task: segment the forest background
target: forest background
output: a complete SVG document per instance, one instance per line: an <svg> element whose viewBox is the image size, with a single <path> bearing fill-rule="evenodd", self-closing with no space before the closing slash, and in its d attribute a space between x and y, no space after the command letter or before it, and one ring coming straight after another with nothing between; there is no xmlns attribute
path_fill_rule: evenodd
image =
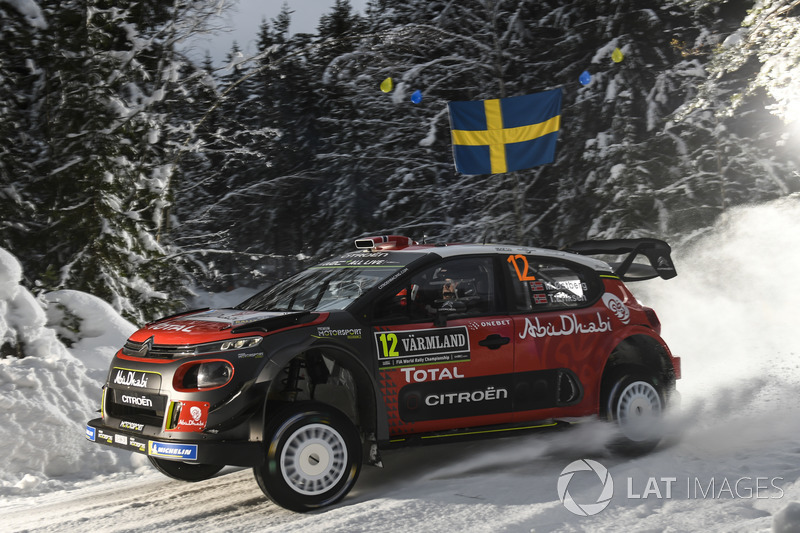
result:
<svg viewBox="0 0 800 533"><path fill-rule="evenodd" d="M768 201L800 191L800 130L800 0L639 0L370 0L363 16L342 0L320 19L316 34L289 34L292 13L286 6L276 18L262 23L255 57L244 57L235 45L223 67L191 61L184 44L216 29L228 0L0 0L0 245L21 260L27 288L39 294L62 288L81 290L103 298L128 319L140 323L185 307L193 286L211 290L264 285L333 253L350 249L354 238L368 234L403 234L419 240L497 242L559 247L586 238L655 237L682 243L699 237L731 206ZM562 124L554 163L514 173L470 176L454 171L446 102L516 96L555 88L563 89ZM390 76L395 88L386 94L378 86ZM584 70L592 75L588 85L578 82ZM424 97L416 105L409 98L418 89ZM611 60L615 47L623 52L623 61Z"/></svg>

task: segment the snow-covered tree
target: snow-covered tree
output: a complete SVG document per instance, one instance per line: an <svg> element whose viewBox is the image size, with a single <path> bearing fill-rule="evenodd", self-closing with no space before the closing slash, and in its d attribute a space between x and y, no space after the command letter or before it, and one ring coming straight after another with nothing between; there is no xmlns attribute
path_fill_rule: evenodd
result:
<svg viewBox="0 0 800 533"><path fill-rule="evenodd" d="M165 97L179 85L182 60L176 52L176 43L203 26L203 19L214 14L214 2L151 2L88 0L48 1L12 3L34 31L23 31L24 25L12 26L3 42L2 62L16 62L17 75L3 91L3 103L16 91L17 102L26 101L12 122L26 138L4 166L15 169L13 175L3 172L4 192L23 208L34 205L23 239L7 243L24 261L32 283L41 289L70 288L85 290L105 299L131 319L142 320L174 309L179 304L185 283L181 267L170 255L168 236L162 233L165 210L172 200L170 193L176 142ZM26 39L27 43L16 51L5 48Z"/></svg>

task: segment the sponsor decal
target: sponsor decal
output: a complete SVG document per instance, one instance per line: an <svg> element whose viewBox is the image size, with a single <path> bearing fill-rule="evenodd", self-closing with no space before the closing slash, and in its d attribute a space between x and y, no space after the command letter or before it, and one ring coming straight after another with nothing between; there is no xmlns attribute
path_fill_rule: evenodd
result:
<svg viewBox="0 0 800 533"><path fill-rule="evenodd" d="M208 402L186 401L182 401L179 415L176 427L167 431L196 432L202 432L206 426L209 408L210 404Z"/></svg>
<svg viewBox="0 0 800 533"><path fill-rule="evenodd" d="M630 320L630 311L620 298L613 294L610 293L606 293L602 296L602 300L606 307L624 324L628 324Z"/></svg>
<svg viewBox="0 0 800 533"><path fill-rule="evenodd" d="M401 368L407 383L415 383L439 380L446 380L460 378L466 377L458 371L457 366L451 369L446 367L442 368L437 367L418 369L414 367Z"/></svg>
<svg viewBox="0 0 800 533"><path fill-rule="evenodd" d="M657 269L660 270L675 271L674 267L669 259L663 256L659 256L657 260Z"/></svg>
<svg viewBox="0 0 800 533"><path fill-rule="evenodd" d="M519 335L519 339L524 339L529 336L536 338L552 337L557 336L566 336L576 334L584 334L608 332L612 331L611 320L603 318L598 311L596 314L597 321L581 321L575 314L559 315L560 323L553 323L549 322L542 324L537 316L533 321L526 317L525 322L525 327Z"/></svg>
<svg viewBox="0 0 800 533"><path fill-rule="evenodd" d="M379 365L383 368L462 361L468 361L470 357L469 338L466 325L458 327L384 332L375 332L375 338L377 346Z"/></svg>
<svg viewBox="0 0 800 533"><path fill-rule="evenodd" d="M317 327L317 335L311 335L316 338L335 337L344 337L348 339L362 339L362 328L336 329L332 329L326 326Z"/></svg>
<svg viewBox="0 0 800 533"><path fill-rule="evenodd" d="M513 390L513 374L498 375L408 384L401 388L398 395L398 408L401 421L412 422L494 414L512 411L513 406L509 391Z"/></svg>
<svg viewBox="0 0 800 533"><path fill-rule="evenodd" d="M121 402L127 405L134 405L132 406L151 408L153 407L153 401L149 398L145 396L137 396L122 394L120 397Z"/></svg>
<svg viewBox="0 0 800 533"><path fill-rule="evenodd" d="M161 375L156 373L130 370L118 368L113 368L111 375L111 381L113 385L134 388L158 390L161 384Z"/></svg>
<svg viewBox="0 0 800 533"><path fill-rule="evenodd" d="M155 441L148 441L147 455L172 459L193 460L197 459L198 446L194 444L166 443Z"/></svg>
<svg viewBox="0 0 800 533"><path fill-rule="evenodd" d="M492 320L482 321L479 323L481 327L492 327L509 326L511 323L511 319L499 319L497 320Z"/></svg>
<svg viewBox="0 0 800 533"><path fill-rule="evenodd" d="M147 440L140 440L135 437L129 437L129 446L133 448L137 451L141 453L146 453L147 444Z"/></svg>
<svg viewBox="0 0 800 533"><path fill-rule="evenodd" d="M96 438L103 441L108 444L112 444L114 440L114 439L113 435L105 432L101 429L96 430Z"/></svg>
<svg viewBox="0 0 800 533"><path fill-rule="evenodd" d="M164 331L187 332L193 331L195 325L185 325L168 322L169 323L158 324L153 325L147 328L151 330Z"/></svg>
<svg viewBox="0 0 800 533"><path fill-rule="evenodd" d="M312 268L318 269L325 268L371 267L397 267L398 262L393 260L388 259L389 253L367 253L365 254L346 254L336 259L324 262Z"/></svg>
<svg viewBox="0 0 800 533"><path fill-rule="evenodd" d="M287 314L283 312L266 312L246 311L224 310L210 310L199 313L178 317L167 322L154 324L147 329L159 331L191 332L200 327L207 327L207 323L214 323L227 324L235 326Z"/></svg>
<svg viewBox="0 0 800 533"><path fill-rule="evenodd" d="M255 359L259 359L264 357L264 352L252 352L254 353L250 353L238 354L238 358L241 359L248 359L246 358Z"/></svg>
<svg viewBox="0 0 800 533"><path fill-rule="evenodd" d="M96 432L95 428L92 427L87 425L85 429L85 435L87 439L88 440L94 442L96 441Z"/></svg>
<svg viewBox="0 0 800 533"><path fill-rule="evenodd" d="M397 408L402 422L411 422L506 413L516 410L520 412L575 404L582 400L583 390L576 376L566 368L542 370L475 377L412 383L401 387L398 395ZM407 375L414 379L415 370Z"/></svg>
<svg viewBox="0 0 800 533"><path fill-rule="evenodd" d="M406 273L408 269L404 267L394 274L388 278L378 286L379 291L384 288Z"/></svg>
<svg viewBox="0 0 800 533"><path fill-rule="evenodd" d="M114 440L115 444L126 446L128 445L128 437L124 435L120 434L115 434L114 436Z"/></svg>
<svg viewBox="0 0 800 533"><path fill-rule="evenodd" d="M269 312L247 311L223 310L210 310L201 313L177 319L178 320L185 320L222 323L229 323L233 325L241 325L260 320L288 314L284 312Z"/></svg>
<svg viewBox="0 0 800 533"><path fill-rule="evenodd" d="M144 424L127 421L120 421L119 428L121 429L133 431L141 433L144 428Z"/></svg>
<svg viewBox="0 0 800 533"><path fill-rule="evenodd" d="M474 402L501 400L508 398L508 391L502 388L496 389L490 385L484 390L480 390L468 392L464 392L430 395L425 398L425 404L429 406L449 405Z"/></svg>

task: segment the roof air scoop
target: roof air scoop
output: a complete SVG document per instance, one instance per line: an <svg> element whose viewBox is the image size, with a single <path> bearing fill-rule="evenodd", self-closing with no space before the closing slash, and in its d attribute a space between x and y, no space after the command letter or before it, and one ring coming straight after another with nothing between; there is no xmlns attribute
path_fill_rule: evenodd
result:
<svg viewBox="0 0 800 533"><path fill-rule="evenodd" d="M381 236L365 237L355 240L355 248L362 250L384 250L399 249L418 244L409 237L393 235L388 235L386 236Z"/></svg>

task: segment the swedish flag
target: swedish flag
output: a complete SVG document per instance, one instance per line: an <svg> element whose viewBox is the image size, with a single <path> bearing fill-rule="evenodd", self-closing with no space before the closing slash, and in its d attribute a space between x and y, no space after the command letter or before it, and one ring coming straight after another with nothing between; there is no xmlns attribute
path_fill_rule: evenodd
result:
<svg viewBox="0 0 800 533"><path fill-rule="evenodd" d="M553 162L558 131L560 127L561 89L554 89L544 92L514 97L481 101L461 101L448 103L451 125L455 163L457 171L466 174L504 173Z"/></svg>

